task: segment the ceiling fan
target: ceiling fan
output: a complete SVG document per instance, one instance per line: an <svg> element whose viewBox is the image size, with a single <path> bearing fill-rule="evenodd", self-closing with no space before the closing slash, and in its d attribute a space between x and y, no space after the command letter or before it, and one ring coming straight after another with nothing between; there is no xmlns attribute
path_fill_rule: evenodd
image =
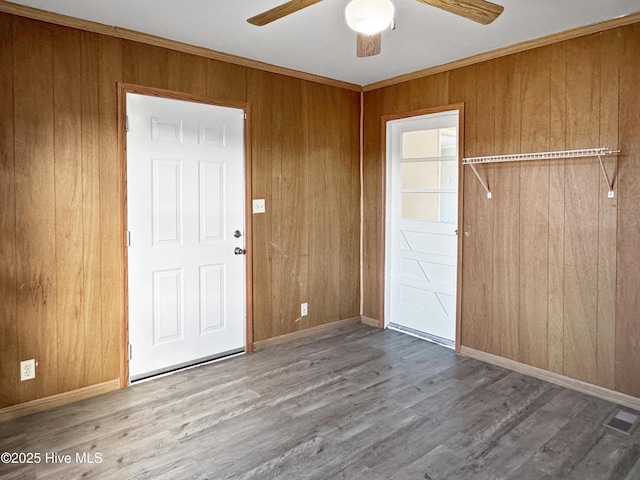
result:
<svg viewBox="0 0 640 480"><path fill-rule="evenodd" d="M345 9L345 15L348 25L357 32L357 57L375 56L381 52L381 31L389 27L393 28L394 7L390 0L352 0ZM418 1L463 17L481 24L486 25L495 20L503 11L503 7L485 0L418 0ZM317 3L323 0L291 0L278 6L268 10L248 19L249 23L258 26L263 26Z"/></svg>

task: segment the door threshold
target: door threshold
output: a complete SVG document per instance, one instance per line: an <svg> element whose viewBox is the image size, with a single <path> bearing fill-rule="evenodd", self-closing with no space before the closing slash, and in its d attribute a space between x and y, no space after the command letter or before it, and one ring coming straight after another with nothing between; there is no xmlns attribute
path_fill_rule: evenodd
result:
<svg viewBox="0 0 640 480"><path fill-rule="evenodd" d="M416 337L421 339L426 340L444 347L452 349L455 349L455 342L451 340L407 327L392 323L390 323L387 328Z"/></svg>
<svg viewBox="0 0 640 480"><path fill-rule="evenodd" d="M206 357L157 370L147 373L130 377L130 384L141 383L170 375L179 372L225 360L245 354L246 352L245 348L231 350L215 355Z"/></svg>

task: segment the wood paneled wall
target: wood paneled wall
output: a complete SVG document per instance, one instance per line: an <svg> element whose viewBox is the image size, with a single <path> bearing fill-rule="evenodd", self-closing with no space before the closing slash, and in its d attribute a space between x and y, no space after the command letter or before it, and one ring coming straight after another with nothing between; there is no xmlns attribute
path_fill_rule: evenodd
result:
<svg viewBox="0 0 640 480"><path fill-rule="evenodd" d="M479 165L494 195L490 200L471 171L465 172L463 224L461 230L470 232L463 245L462 312L462 345L640 397L640 301L640 263L637 256L640 234L640 194L637 186L640 175L640 90L637 83L640 61L640 24L633 24L365 93L364 210L364 316L381 319L384 169L380 135L380 116L460 102L465 102L464 155L475 156L598 147L621 148L617 172L614 159L606 158L607 170L616 177L616 199L607 198L607 187L596 158L537 162Z"/></svg>
<svg viewBox="0 0 640 480"><path fill-rule="evenodd" d="M117 163L115 81L121 78L120 41L0 14L2 107L0 111L2 166L1 242L0 301L2 308L0 347L0 407L21 403L117 378L119 369L120 321L122 314L122 268L120 196L121 176ZM36 380L19 381L19 361L34 358L38 363Z"/></svg>
<svg viewBox="0 0 640 480"><path fill-rule="evenodd" d="M254 243L254 339L258 341L338 320L359 316L360 212L359 149L359 93L254 70L248 76L249 98L255 123L269 127L255 129L253 137L252 190L253 198L265 198L267 213L253 215ZM309 316L300 317L301 302L308 302Z"/></svg>
<svg viewBox="0 0 640 480"><path fill-rule="evenodd" d="M119 374L121 328L124 312L124 213L121 201L123 178L117 143L117 81L174 90L215 99L248 102L252 105L252 184L256 196L267 198L267 214L254 218L254 329L257 340L359 315L359 175L358 140L359 94L180 52L0 13L0 408L6 407L116 379ZM38 360L36 380L19 382L19 361L31 358ZM298 322L300 302L309 302L310 316Z"/></svg>

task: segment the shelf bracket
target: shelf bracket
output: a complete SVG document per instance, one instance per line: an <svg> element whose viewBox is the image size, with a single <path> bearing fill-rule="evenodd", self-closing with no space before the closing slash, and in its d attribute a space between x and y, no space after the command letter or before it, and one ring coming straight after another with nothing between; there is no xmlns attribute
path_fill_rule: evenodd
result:
<svg viewBox="0 0 640 480"><path fill-rule="evenodd" d="M469 163L469 165L472 169L481 184L486 192L487 196L488 199L492 198L492 195L490 190L484 180L482 179L477 170L475 164L471 163Z"/></svg>
<svg viewBox="0 0 640 480"><path fill-rule="evenodd" d="M597 155L601 169L608 187L608 192L607 197L610 198L615 198L615 193L613 187L613 182L609 177L606 170L602 159L602 154ZM616 166L617 164L617 155L616 157Z"/></svg>

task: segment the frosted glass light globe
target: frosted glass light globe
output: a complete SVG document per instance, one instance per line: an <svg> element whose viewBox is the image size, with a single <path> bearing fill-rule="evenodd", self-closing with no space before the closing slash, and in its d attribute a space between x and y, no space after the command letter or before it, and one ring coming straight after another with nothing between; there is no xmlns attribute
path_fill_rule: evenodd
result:
<svg viewBox="0 0 640 480"><path fill-rule="evenodd" d="M390 26L394 16L394 6L390 0L353 0L347 6L345 10L345 15L348 26L357 32L370 35L380 32Z"/></svg>

